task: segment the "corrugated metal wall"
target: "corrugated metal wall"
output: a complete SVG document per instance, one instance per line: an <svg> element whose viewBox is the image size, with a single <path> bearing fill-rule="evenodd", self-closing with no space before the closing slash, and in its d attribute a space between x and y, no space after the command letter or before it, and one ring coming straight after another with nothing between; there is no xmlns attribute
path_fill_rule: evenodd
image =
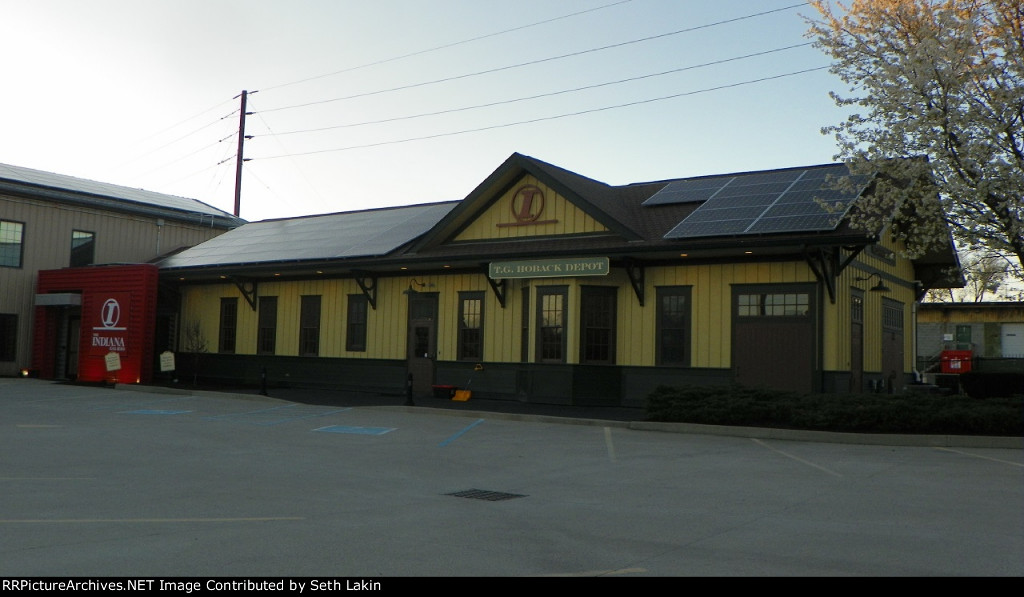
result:
<svg viewBox="0 0 1024 597"><path fill-rule="evenodd" d="M0 363L0 375L15 375L21 367L29 367L32 326L32 309L36 285L36 271L69 267L72 230L95 232L95 263L142 263L178 248L196 245L225 231L209 227L209 216L203 226L197 214L195 224L167 219L159 227L156 219L37 200L0 196L0 219L23 222L23 263L21 268L0 267L0 313L18 313L17 361Z"/></svg>

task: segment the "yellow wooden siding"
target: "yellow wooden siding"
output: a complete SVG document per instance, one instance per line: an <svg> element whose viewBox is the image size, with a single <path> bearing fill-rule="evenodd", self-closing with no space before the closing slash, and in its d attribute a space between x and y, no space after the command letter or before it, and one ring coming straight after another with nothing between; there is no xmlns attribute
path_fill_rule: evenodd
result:
<svg viewBox="0 0 1024 597"><path fill-rule="evenodd" d="M691 366L697 368L730 368L732 349L732 286L738 284L770 284L817 283L806 262L762 262L648 267L645 272L645 306L640 306L624 271L615 267L608 276L509 280L505 287L506 307L502 308L483 274L422 275L378 279L377 309L368 311L366 352L345 351L348 294L362 294L354 280L336 280L260 283L259 295L278 297L278 356L297 356L299 312L302 294L322 296L320 356L330 357L387 359L402 360L406 355L407 290L412 280L425 285L416 289L438 294L438 335L437 358L441 361L457 360L460 291L483 292L484 362L519 362L521 353L522 287L530 287L529 358L533 361L538 287L568 287L566 333L567 363L579 362L579 313L581 286L616 286L618 325L615 364L626 366L653 366L656 362L657 287L691 286ZM866 291L876 281L856 281L866 275L860 259L842 272L837 281L837 301L833 304L823 292L821 314L825 344L822 348L825 371L848 371L850 366L850 290L857 287L865 291L864 370L869 373L881 370L881 310L883 297L904 303L904 354L908 372L913 365L911 308L914 302L914 289L889 281L890 292L883 295ZM239 297L237 353L255 354L258 316L231 283L206 287L186 287L183 311L184 321L200 320L211 351L217 351L220 297ZM898 277L906 265L899 261L888 268Z"/></svg>
<svg viewBox="0 0 1024 597"><path fill-rule="evenodd" d="M506 307L502 308L483 274L416 276L420 291L437 293L439 298L437 358L442 361L457 360L459 292L478 291L484 292L484 362L519 362L521 353L522 287L530 287L529 358L533 361L537 288L565 286L568 290L566 307L567 363L579 363L579 321L581 286L609 286L617 288L617 317L616 364L627 366L650 366L656 363L656 334L657 286L692 286L691 367L727 368L731 360L731 284L813 282L813 276L805 264L793 262L707 265L647 268L645 285L646 301L642 308L623 269L614 269L608 276L509 280L505 289ZM404 292L413 278L400 277L379 279L377 309L368 312L366 352L345 352L345 338L348 295L361 293L354 280L344 280L262 283L258 289L261 296L278 296L277 356L297 356L299 313L302 295L320 295L322 299L320 357L405 359L407 298ZM255 354L258 313L252 310L233 284L187 287L183 291L183 321L199 320L211 352L217 349L220 297L238 297L239 305L236 353Z"/></svg>
<svg viewBox="0 0 1024 597"><path fill-rule="evenodd" d="M404 358L405 303L400 280L394 279L380 279L379 284L377 310L367 309L367 351L345 351L346 341L348 295L363 294L354 280L316 280L293 282L264 282L257 287L259 296L273 296L278 298L276 349L275 354L282 356L297 356L299 347L299 326L302 295L317 295L321 297L320 346L319 356L355 358ZM255 354L258 323L258 311L252 309L236 287L230 283L221 285L184 287L183 291L182 324L198 320L211 352L216 352L219 329L219 306L221 297L235 297L239 300L236 343L236 354ZM396 328L384 309L397 310L395 320L401 324Z"/></svg>
<svg viewBox="0 0 1024 597"><path fill-rule="evenodd" d="M608 229L550 188L531 176L526 176L520 182L513 186L500 198L485 210L466 228L456 236L455 241L469 241L555 235L606 232ZM512 202L517 190L525 185L535 185L543 191L545 199L545 207L538 220L558 220L553 223L522 225L517 225L512 210Z"/></svg>
<svg viewBox="0 0 1024 597"><path fill-rule="evenodd" d="M879 373L882 367L882 298L889 299L903 304L904 371L913 370L913 305L916 300L915 290L906 284L914 278L912 262L898 255L903 246L887 238L879 244L894 252L892 260L884 259L865 250L838 276L836 283L837 301L831 305L826 296L823 322L826 341L823 352L825 371L849 371L852 363L851 344L851 296L854 289L863 291L864 300L863 347L863 368L866 373ZM870 276L873 272L879 272L890 291L886 293L870 292L870 288L878 284L879 276L872 277L868 280L856 280Z"/></svg>

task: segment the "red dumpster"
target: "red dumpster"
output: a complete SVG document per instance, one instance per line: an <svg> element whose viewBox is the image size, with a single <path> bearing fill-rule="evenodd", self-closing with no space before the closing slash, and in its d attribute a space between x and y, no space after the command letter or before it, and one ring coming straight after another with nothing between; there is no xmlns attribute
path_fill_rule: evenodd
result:
<svg viewBox="0 0 1024 597"><path fill-rule="evenodd" d="M971 371L972 357L972 351L968 350L945 350L940 353L941 369L942 373L953 374L967 373Z"/></svg>

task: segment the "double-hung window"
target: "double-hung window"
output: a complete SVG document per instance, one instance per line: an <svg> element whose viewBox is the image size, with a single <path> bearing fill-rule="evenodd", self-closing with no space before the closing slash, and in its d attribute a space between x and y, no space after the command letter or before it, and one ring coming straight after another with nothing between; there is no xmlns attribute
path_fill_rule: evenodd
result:
<svg viewBox="0 0 1024 597"><path fill-rule="evenodd" d="M483 356L483 306L485 293L477 291L478 292L460 292L459 297L458 355L460 360L481 360Z"/></svg>
<svg viewBox="0 0 1024 597"><path fill-rule="evenodd" d="M320 325L321 317L321 296L317 295L301 295L299 351L301 356L319 356Z"/></svg>
<svg viewBox="0 0 1024 597"><path fill-rule="evenodd" d="M22 267L24 223L5 220L0 220L0 267L11 267L18 268Z"/></svg>
<svg viewBox="0 0 1024 597"><path fill-rule="evenodd" d="M657 364L663 366L691 366L691 288L687 286L657 287L656 340L656 356Z"/></svg>
<svg viewBox="0 0 1024 597"><path fill-rule="evenodd" d="M367 332L368 298L361 294L353 294L348 296L346 341L346 351L363 352L367 350Z"/></svg>
<svg viewBox="0 0 1024 597"><path fill-rule="evenodd" d="M272 355L276 353L276 342L277 322L278 300L276 296L260 296L259 301L258 323L257 338L257 354Z"/></svg>
<svg viewBox="0 0 1024 597"><path fill-rule="evenodd" d="M220 298L220 316L219 339L218 351L221 353L234 353L236 349L237 325L237 318L238 298Z"/></svg>

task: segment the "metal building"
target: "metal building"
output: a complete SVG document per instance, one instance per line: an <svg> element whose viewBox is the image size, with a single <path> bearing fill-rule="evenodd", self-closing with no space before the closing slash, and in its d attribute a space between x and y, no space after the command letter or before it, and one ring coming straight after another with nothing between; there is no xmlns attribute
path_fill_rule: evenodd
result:
<svg viewBox="0 0 1024 597"><path fill-rule="evenodd" d="M75 353L82 338L75 336L81 316L82 290L73 283L48 297L37 298L39 271L67 268L95 268L102 264L125 263L144 263L200 243L242 224L242 220L197 200L168 195L9 165L0 164L0 375L9 376L32 370L32 340L35 328L34 315L37 304L59 313L62 332L52 340L60 346L53 359L63 359L60 368L61 377L73 372L66 363L68 351ZM52 371L56 361L34 365Z"/></svg>

